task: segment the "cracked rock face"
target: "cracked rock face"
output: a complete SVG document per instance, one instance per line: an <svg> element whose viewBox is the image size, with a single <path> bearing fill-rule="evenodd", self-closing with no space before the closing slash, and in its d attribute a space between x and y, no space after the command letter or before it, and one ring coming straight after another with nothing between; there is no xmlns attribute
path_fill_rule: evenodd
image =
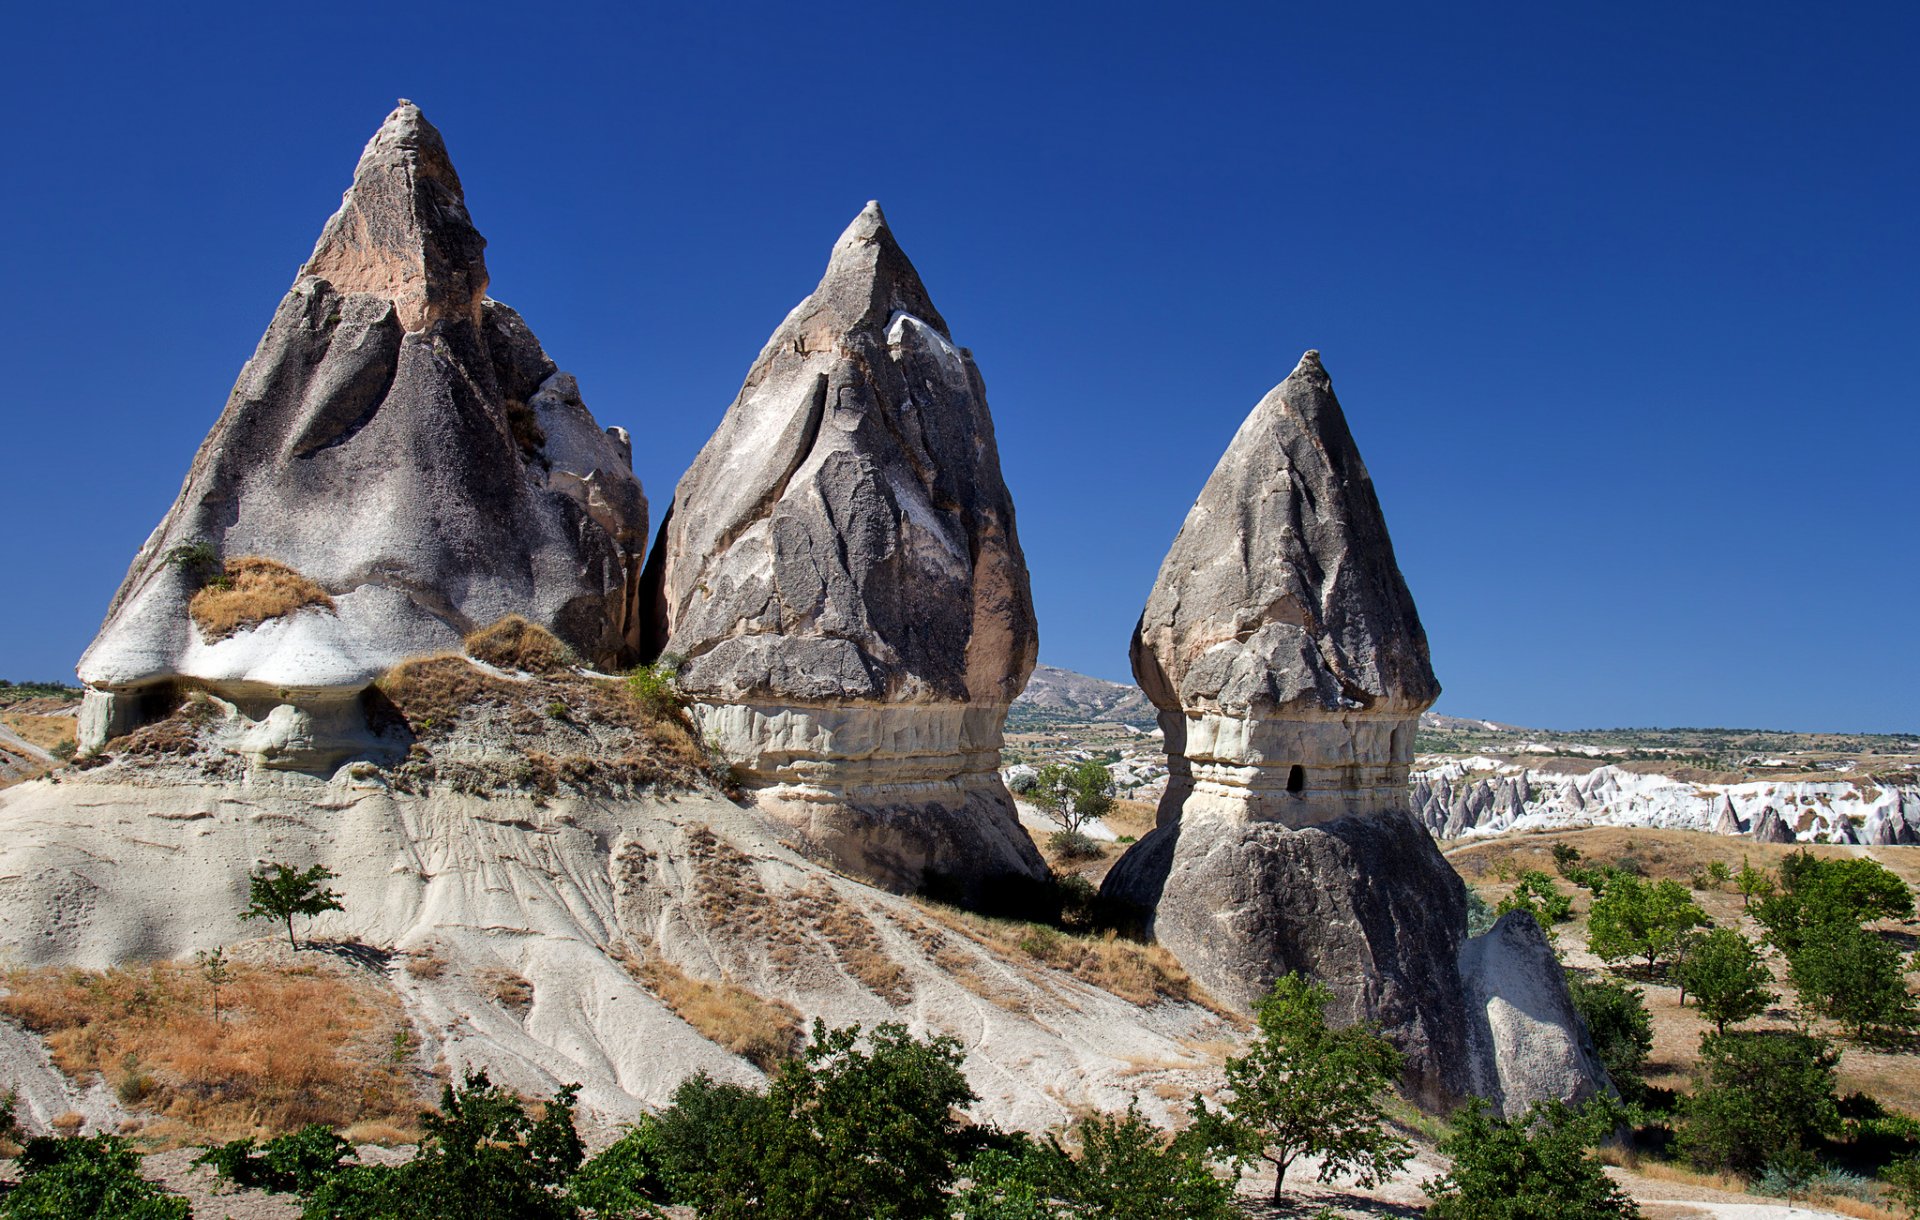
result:
<svg viewBox="0 0 1920 1220"><path fill-rule="evenodd" d="M1115 863L1101 895L1131 909L1204 987L1230 1003L1250 1008L1280 975L1298 971L1328 986L1341 1019L1376 1021L1407 1056L1406 1088L1422 1104L1443 1107L1477 1094L1516 1114L1538 1098L1577 1099L1605 1085L1549 947L1505 922L1482 938L1467 941L1465 888L1411 811L1408 780L1418 716L1439 694L1416 610L1398 569L1374 491L1317 354L1311 351L1245 421L1201 493L1162 566L1131 647L1135 674L1160 711L1171 772L1156 828Z"/></svg>
<svg viewBox="0 0 1920 1220"><path fill-rule="evenodd" d="M402 658L458 647L463 634L515 612L548 627L594 662L615 665L639 650L638 578L647 532L647 509L624 430L601 428L518 314L486 296L485 241L473 227L440 134L411 103L401 103L366 146L350 189L284 299L191 467L178 499L137 556L78 672L91 689L83 734L90 748L138 722L153 691L183 679L259 706L348 699ZM210 641L192 622L187 603L224 558L273 558L326 590L333 608L307 607ZM198 566L172 558L196 544L216 559Z"/></svg>
<svg viewBox="0 0 1920 1220"><path fill-rule="evenodd" d="M821 284L775 330L715 433L680 482L647 574L658 649L685 658L679 679L710 739L736 761L765 806L790 821L848 865L890 885L911 889L928 870L973 880L1001 874L1043 875L996 771L1002 722L1035 664L1037 632L1011 498L1002 480L985 390L970 353L959 347L874 203L839 237Z"/></svg>

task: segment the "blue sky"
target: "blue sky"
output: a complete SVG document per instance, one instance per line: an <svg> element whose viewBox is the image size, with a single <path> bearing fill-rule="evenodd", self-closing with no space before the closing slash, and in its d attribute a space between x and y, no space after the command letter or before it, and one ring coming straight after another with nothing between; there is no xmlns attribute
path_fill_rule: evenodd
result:
<svg viewBox="0 0 1920 1220"><path fill-rule="evenodd" d="M0 676L66 677L348 179L361 146L399 95L416 100L445 134L488 248L494 295L521 310L603 422L627 425L657 515L774 325L814 285L838 230L875 197L986 379L1051 663L1124 679L1128 633L1183 515L1241 418L1309 346L1321 349L1376 483L1446 691L1439 709L1549 727L1643 724L1920 730L1914 355L1920 335L1920 6L1534 3L1493 5L359 5L31 6L10 18L8 187L0 193L0 347L11 384L1 505L11 563L0 605Z"/></svg>

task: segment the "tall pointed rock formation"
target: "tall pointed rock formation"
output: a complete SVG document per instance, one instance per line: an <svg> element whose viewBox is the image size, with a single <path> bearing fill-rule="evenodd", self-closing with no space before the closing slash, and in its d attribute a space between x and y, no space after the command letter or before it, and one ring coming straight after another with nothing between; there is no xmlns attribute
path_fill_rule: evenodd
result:
<svg viewBox="0 0 1920 1220"><path fill-rule="evenodd" d="M610 665L638 652L638 583L648 517L624 430L602 430L518 314L486 296L485 241L474 228L440 134L411 103L401 102L368 143L348 189L199 450L175 504L139 552L78 672L90 690L81 735L89 750L131 727L182 684L214 689L263 719L260 758L320 767L365 743L357 700L374 678L402 658L458 646L463 634L514 613L549 627L589 658ZM251 561L280 592L240 611L238 626L190 611L196 593L222 584Z"/></svg>
<svg viewBox="0 0 1920 1220"><path fill-rule="evenodd" d="M1228 1002L1250 1007L1284 973L1302 971L1330 988L1339 1018L1377 1021L1406 1053L1409 1089L1426 1104L1445 1105L1477 1094L1514 1113L1540 1097L1582 1097L1605 1082L1538 925L1508 917L1484 937L1467 941L1465 888L1411 812L1408 782L1417 718L1439 695L1424 636L1369 478L1317 353L1312 351L1248 416L1203 489L1165 559L1132 643L1134 673L1160 712L1171 776L1155 830L1127 852L1103 882L1102 896L1138 911L1154 934L1206 988Z"/></svg>
<svg viewBox="0 0 1920 1220"><path fill-rule="evenodd" d="M1035 664L1037 635L1028 582L982 383L970 353L958 347L876 204L869 204L838 239L821 283L774 331L715 433L680 483L648 568L658 647L682 658L680 680L709 739L737 763L763 807L792 823L847 866L900 889L944 878L976 892L993 877L1038 878L1044 871L996 771L1003 718Z"/></svg>

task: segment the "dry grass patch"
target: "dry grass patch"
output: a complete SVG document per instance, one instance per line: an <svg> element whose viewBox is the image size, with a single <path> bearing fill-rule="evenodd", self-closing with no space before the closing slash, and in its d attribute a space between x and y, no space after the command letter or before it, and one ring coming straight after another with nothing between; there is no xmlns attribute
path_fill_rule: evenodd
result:
<svg viewBox="0 0 1920 1220"><path fill-rule="evenodd" d="M678 966L653 956L641 961L622 955L617 956L629 973L707 1040L769 1072L797 1052L802 1036L802 1019L796 1008L782 1001L766 998L738 984L694 979Z"/></svg>
<svg viewBox="0 0 1920 1220"><path fill-rule="evenodd" d="M534 987L528 980L514 971L504 968L490 968L480 972L476 978L485 991L499 1004L517 1018L523 1018L531 1010L534 1000Z"/></svg>
<svg viewBox="0 0 1920 1220"><path fill-rule="evenodd" d="M44 715L9 712L0 715L0 721L21 738L41 749L52 752L64 747L72 747L76 742L78 720L75 716Z"/></svg>
<svg viewBox="0 0 1920 1220"><path fill-rule="evenodd" d="M1044 925L992 919L953 908L929 903L921 907L934 919L992 951L996 956L1014 963L1031 962L1060 970L1136 1005L1147 1006L1164 999L1197 1003L1221 1015L1231 1015L1193 982L1171 953L1162 947L1125 939L1112 932L1095 935L1077 935Z"/></svg>
<svg viewBox="0 0 1920 1220"><path fill-rule="evenodd" d="M530 622L520 615L509 615L490 626L468 635L464 642L468 655L498 668L537 674L549 674L568 671L580 663L573 650L544 628Z"/></svg>
<svg viewBox="0 0 1920 1220"><path fill-rule="evenodd" d="M792 896L791 904L800 916L829 947L844 968L878 996L898 1008L911 1000L914 988L904 969L889 956L874 924L864 913L845 900L826 881L818 881Z"/></svg>
<svg viewBox="0 0 1920 1220"><path fill-rule="evenodd" d="M331 613L335 609L331 597L316 583L280 562L257 556L243 556L225 561L222 576L196 591L188 605L189 615L211 641L225 639L240 630L311 607Z"/></svg>
<svg viewBox="0 0 1920 1220"><path fill-rule="evenodd" d="M397 998L385 985L330 965L287 969L234 962L220 991L221 1018L214 1019L206 976L191 964L158 963L100 971L54 968L8 970L0 1010L43 1038L58 1068L77 1081L102 1076L129 1106L155 1119L146 1132L175 1145L291 1131L311 1122L338 1128L360 1121L380 1121L417 1135L417 1095L397 1048L405 1045L408 1027Z"/></svg>

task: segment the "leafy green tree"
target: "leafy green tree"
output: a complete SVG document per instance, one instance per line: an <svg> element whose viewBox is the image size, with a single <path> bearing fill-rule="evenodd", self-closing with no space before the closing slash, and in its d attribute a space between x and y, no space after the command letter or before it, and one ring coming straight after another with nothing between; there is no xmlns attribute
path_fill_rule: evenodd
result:
<svg viewBox="0 0 1920 1220"><path fill-rule="evenodd" d="M1755 900L1767 898L1775 892L1775 885L1772 875L1765 870L1753 867L1749 859L1743 856L1742 866L1734 875L1735 887L1742 896L1743 910L1749 910Z"/></svg>
<svg viewBox="0 0 1920 1220"><path fill-rule="evenodd" d="M1076 1156L1051 1137L1041 1143L1018 1137L975 1155L962 1172L969 1183L949 1200L949 1215L960 1220L1035 1220L1063 1216L1087 1220L1158 1220L1167 1216L1190 1220L1228 1220L1241 1214L1234 1203L1235 1178L1223 1178L1213 1171L1216 1148L1208 1135L1195 1127L1171 1137L1148 1121L1132 1103L1124 1114L1090 1116L1075 1127Z"/></svg>
<svg viewBox="0 0 1920 1220"><path fill-rule="evenodd" d="M1567 977L1569 995L1593 1037L1599 1060L1621 1095L1633 1102L1644 1096L1643 1068L1653 1045L1652 1025L1642 991L1612 977L1593 978L1570 972Z"/></svg>
<svg viewBox="0 0 1920 1220"><path fill-rule="evenodd" d="M1537 1103L1524 1115L1505 1120L1492 1115L1483 1099L1473 1098L1454 1118L1454 1134L1439 1144L1439 1151L1453 1160L1449 1171L1424 1185L1431 1202L1426 1215L1434 1220L1597 1220L1641 1215L1633 1201L1610 1180L1590 1150L1607 1138L1625 1116L1617 1102L1599 1097L1578 1110L1559 1102Z"/></svg>
<svg viewBox="0 0 1920 1220"><path fill-rule="evenodd" d="M1577 848L1565 843L1555 843L1551 849L1551 854L1556 870L1562 878L1573 880L1583 854Z"/></svg>
<svg viewBox="0 0 1920 1220"><path fill-rule="evenodd" d="M1799 947L1789 958L1788 977L1806 1010L1836 1020L1851 1037L1869 1041L1888 1042L1920 1026L1920 1009L1906 982L1910 964L1898 948L1876 932L1842 920L1808 925L1795 936Z"/></svg>
<svg viewBox="0 0 1920 1220"><path fill-rule="evenodd" d="M563 1087L534 1119L516 1094L492 1084L485 1073L467 1073L462 1087L444 1085L440 1109L421 1118L425 1134L416 1156L399 1166L345 1165L330 1175L306 1198L305 1220L574 1220L576 1213L563 1187L583 1160L583 1147L573 1124L575 1086Z"/></svg>
<svg viewBox="0 0 1920 1220"><path fill-rule="evenodd" d="M1770 989L1773 976L1749 939L1734 929L1713 929L1698 937L1675 971L1684 990L1694 994L1703 1016L1715 1023L1717 1033L1724 1033L1728 1023L1738 1023L1763 1013L1776 996Z"/></svg>
<svg viewBox="0 0 1920 1220"><path fill-rule="evenodd" d="M240 915L241 920L270 919L283 922L292 948L296 951L300 948L293 934L293 916L299 915L311 918L328 911L344 911L340 894L324 887L323 882L337 878L336 874L318 864L302 872L280 863L271 863L249 877L249 905Z"/></svg>
<svg viewBox="0 0 1920 1220"><path fill-rule="evenodd" d="M1882 1170L1882 1180L1886 1182L1893 1198L1911 1220L1920 1219L1920 1154L1910 1154L1891 1163Z"/></svg>
<svg viewBox="0 0 1920 1220"><path fill-rule="evenodd" d="M103 1134L88 1138L37 1138L29 1140L19 1160L20 1179L13 1189L0 1197L0 1216L8 1220L191 1220L191 1207L186 1199L166 1194L140 1175L140 1156L125 1140Z"/></svg>
<svg viewBox="0 0 1920 1220"><path fill-rule="evenodd" d="M681 1084L665 1112L645 1119L621 1141L630 1144L621 1154L637 1176L624 1184L640 1196L691 1207L711 1220L906 1220L943 1215L956 1168L978 1150L982 1135L957 1113L977 1099L960 1070L965 1056L953 1038L914 1039L900 1024L879 1025L863 1038L859 1025L833 1030L816 1021L808 1047L777 1069L765 1094L698 1076Z"/></svg>
<svg viewBox="0 0 1920 1220"><path fill-rule="evenodd" d="M1541 870L1527 870L1522 873L1514 889L1495 908L1496 917L1517 910L1526 912L1537 923L1550 942L1556 938L1552 926L1573 919L1573 905L1571 897L1558 889L1550 875Z"/></svg>
<svg viewBox="0 0 1920 1220"><path fill-rule="evenodd" d="M1808 1150L1815 1141L1839 1130L1840 1121L1835 1094L1835 1069L1840 1056L1825 1039L1805 1034L1772 1031L1707 1034L1701 1041L1701 1058L1692 1093L1682 1100L1679 1144L1693 1164L1706 1170L1754 1172L1785 1154Z"/></svg>
<svg viewBox="0 0 1920 1220"><path fill-rule="evenodd" d="M1040 769L1030 795L1033 802L1045 811L1070 835L1082 834L1087 824L1098 821L1111 812L1114 802L1114 786L1109 769L1096 759L1087 759L1072 765L1051 764Z"/></svg>
<svg viewBox="0 0 1920 1220"><path fill-rule="evenodd" d="M1275 1167L1274 1202L1282 1201L1285 1174L1300 1155L1319 1156L1321 1182L1351 1175L1363 1186L1371 1186L1403 1167L1412 1154L1411 1146L1387 1129L1386 1101L1404 1066L1401 1054L1370 1025L1330 1028L1324 1011L1332 996L1323 986L1292 973L1276 980L1269 994L1256 1005L1257 1033L1246 1054L1226 1060L1225 1077L1232 1094L1221 1115L1214 1115L1197 1096L1194 1103L1196 1123L1210 1126L1222 1142L1230 1142L1243 1160L1264 1159Z"/></svg>
<svg viewBox="0 0 1920 1220"><path fill-rule="evenodd" d="M1611 874L1597 894L1589 913L1589 948L1603 960L1644 959L1649 975L1656 970L1661 959L1673 956L1687 932L1711 923L1684 885L1672 880L1649 882L1626 872Z"/></svg>
<svg viewBox="0 0 1920 1220"><path fill-rule="evenodd" d="M1850 924L1857 927L1876 920L1911 918L1915 912L1911 892L1898 876L1869 858L1822 858L1804 850L1789 855L1781 863L1779 891L1759 902L1753 914L1767 930L1767 939L1791 961L1803 940L1813 929L1834 924Z"/></svg>
<svg viewBox="0 0 1920 1220"><path fill-rule="evenodd" d="M352 1146L325 1126L314 1124L259 1145L249 1137L208 1148L193 1164L210 1166L221 1177L241 1187L280 1193L310 1194L341 1169L353 1155Z"/></svg>

